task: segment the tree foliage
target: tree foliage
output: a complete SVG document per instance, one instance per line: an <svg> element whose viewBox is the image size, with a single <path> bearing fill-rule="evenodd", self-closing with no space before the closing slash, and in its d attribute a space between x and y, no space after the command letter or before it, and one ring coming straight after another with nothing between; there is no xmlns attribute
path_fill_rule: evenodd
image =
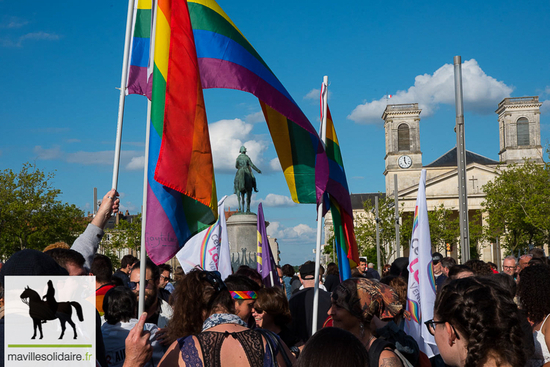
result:
<svg viewBox="0 0 550 367"><path fill-rule="evenodd" d="M133 217L131 221L122 218L114 228L106 230L106 234L101 243L101 247L105 255L109 256L113 262L113 266L120 266L121 251L128 248L132 249L138 252L140 251L141 239L141 214L139 214L135 217Z"/></svg>
<svg viewBox="0 0 550 367"><path fill-rule="evenodd" d="M84 231L86 224L81 210L74 205L63 203L57 198L62 192L51 185L55 173L46 173L40 170L34 164L25 163L20 172L13 172L10 168L0 172L0 257L8 257L16 251L28 248L41 250L51 243L59 241L63 241L72 244L77 237Z"/></svg>
<svg viewBox="0 0 550 367"><path fill-rule="evenodd" d="M527 160L523 165L511 165L506 168L502 168L499 176L482 187L487 196L484 204L484 210L488 215L486 233L487 237L491 238L502 237L503 241L502 246L512 253L525 250L531 245L538 247L550 242L550 207L548 203L550 199L550 170L548 164L542 165Z"/></svg>

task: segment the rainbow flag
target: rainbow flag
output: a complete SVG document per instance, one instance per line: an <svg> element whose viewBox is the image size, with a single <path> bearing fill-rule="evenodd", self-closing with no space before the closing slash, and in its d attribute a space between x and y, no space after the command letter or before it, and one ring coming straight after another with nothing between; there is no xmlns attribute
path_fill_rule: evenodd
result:
<svg viewBox="0 0 550 367"><path fill-rule="evenodd" d="M130 47L131 53L128 74L126 94L138 94L146 96L151 100L152 87L151 78L150 43L152 23L152 0L136 0L134 4L133 17L133 23L131 33L133 35Z"/></svg>
<svg viewBox="0 0 550 367"><path fill-rule="evenodd" d="M205 109L189 15L186 2L181 1L159 0L157 7L157 25L155 39L150 135L148 163L148 180L147 215L145 239L147 251L151 259L157 264L163 263L173 257L189 238L207 227L217 220L217 205L214 175Z"/></svg>
<svg viewBox="0 0 550 367"><path fill-rule="evenodd" d="M189 0L188 3L195 41L203 88L224 88L240 90L251 93L259 99L293 200L298 203L320 203L328 178L328 161L322 144L314 128L296 103L264 61L231 20L214 0Z"/></svg>
<svg viewBox="0 0 550 367"><path fill-rule="evenodd" d="M340 148L330 111L327 105L326 134L326 150L329 163L330 173L327 188L327 192L330 196L330 207L332 216L334 233L340 276L342 281L351 277L351 268L356 267L359 262L358 250L354 231L352 206Z"/></svg>

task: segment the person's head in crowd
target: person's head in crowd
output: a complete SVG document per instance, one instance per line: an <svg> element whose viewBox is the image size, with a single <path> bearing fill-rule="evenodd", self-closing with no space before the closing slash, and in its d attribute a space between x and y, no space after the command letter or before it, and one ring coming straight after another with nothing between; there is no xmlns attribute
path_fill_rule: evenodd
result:
<svg viewBox="0 0 550 367"><path fill-rule="evenodd" d="M182 280L185 276L185 272L184 272L182 267L180 266L178 266L175 271L174 274L174 280L176 283Z"/></svg>
<svg viewBox="0 0 550 367"><path fill-rule="evenodd" d="M513 277L515 273L517 268L516 259L514 256L508 256L504 258L503 263L503 273L505 273Z"/></svg>
<svg viewBox="0 0 550 367"><path fill-rule="evenodd" d="M130 254L129 254L122 257L121 262L121 266L120 270L128 275L131 270L134 264L140 260L134 256Z"/></svg>
<svg viewBox="0 0 550 367"><path fill-rule="evenodd" d="M113 268L111 260L105 255L100 254L96 254L91 265L91 272L96 278L96 285L98 288L103 285L111 282L113 272Z"/></svg>
<svg viewBox="0 0 550 367"><path fill-rule="evenodd" d="M242 275L246 277L247 277L255 282L261 287L263 286L262 276L259 274L257 270L250 267L246 265L241 265L235 273L235 275Z"/></svg>
<svg viewBox="0 0 550 367"><path fill-rule="evenodd" d="M356 268L352 269L351 272L351 277L355 277L353 278L359 277L363 277L363 275L358 268L357 266Z"/></svg>
<svg viewBox="0 0 550 367"><path fill-rule="evenodd" d="M493 271L493 273L496 273L498 270L498 268L496 264L492 262L488 262L486 263L490 266Z"/></svg>
<svg viewBox="0 0 550 367"><path fill-rule="evenodd" d="M368 263L368 268L370 269L374 269L374 263L370 262L372 263Z"/></svg>
<svg viewBox="0 0 550 367"><path fill-rule="evenodd" d="M384 321L392 320L403 313L404 309L395 290L383 283L369 279L363 278L350 278L338 285L336 289L332 294L332 305L328 313L333 319L333 326L349 331L365 343L371 342L371 331L370 326L372 321L375 316Z"/></svg>
<svg viewBox="0 0 550 367"><path fill-rule="evenodd" d="M199 334L202 330L203 322L211 315L215 313L235 313L234 302L225 284L217 272L210 272L197 269L192 269L182 280L178 282L174 291L176 295L173 307L174 313L167 327L167 339L173 341L186 336Z"/></svg>
<svg viewBox="0 0 550 367"><path fill-rule="evenodd" d="M128 288L123 286L118 286L107 291L103 300L103 308L105 320L107 323L113 325L119 322L129 322L129 320L136 317L137 308L137 299L135 293Z"/></svg>
<svg viewBox="0 0 550 367"><path fill-rule="evenodd" d="M390 274L390 270L391 266L390 264L385 264L383 267L382 272L382 276L385 277L389 275Z"/></svg>
<svg viewBox="0 0 550 367"><path fill-rule="evenodd" d="M367 266L367 260L364 258L360 258L358 267L357 267L361 274L364 274L366 272Z"/></svg>
<svg viewBox="0 0 550 367"><path fill-rule="evenodd" d="M261 287L254 281L246 276L237 274L229 275L225 280L225 283L234 302L235 314L240 317L243 321L248 322L251 316L254 305L257 298L257 293Z"/></svg>
<svg viewBox="0 0 550 367"><path fill-rule="evenodd" d="M47 246L43 249L43 252L58 248L66 249L70 249L70 246L65 242L59 241L61 242L56 242Z"/></svg>
<svg viewBox="0 0 550 367"><path fill-rule="evenodd" d="M301 265L299 270L300 276L301 281L304 288L309 288L314 287L315 283L315 262L311 261L308 261Z"/></svg>
<svg viewBox="0 0 550 367"><path fill-rule="evenodd" d="M442 274L442 268L441 261L443 258L443 257L440 253L436 252L435 251L432 255L433 267L433 271L434 275L438 276Z"/></svg>
<svg viewBox="0 0 550 367"><path fill-rule="evenodd" d="M278 287L269 287L267 288L262 288L258 291L252 314L258 327L270 330L276 333L279 333L292 320L288 300L283 290Z"/></svg>
<svg viewBox="0 0 550 367"><path fill-rule="evenodd" d="M62 267L68 271L69 275L73 276L78 275L88 275L85 268L84 269L85 260L82 254L74 250L62 248L63 247L57 247L43 252L54 260Z"/></svg>
<svg viewBox="0 0 550 367"><path fill-rule="evenodd" d="M451 281L438 292L434 307L434 319L426 322L426 327L434 336L441 355L445 363L450 366L497 366L501 365L524 366L526 361L523 345L523 332L521 328L518 307L509 296L508 292L504 290L495 282L488 278L470 277Z"/></svg>
<svg viewBox="0 0 550 367"><path fill-rule="evenodd" d="M440 260L441 267L442 273L446 276L448 277L448 273L450 268L455 265L457 264L455 259L451 257L445 257Z"/></svg>
<svg viewBox="0 0 550 367"><path fill-rule="evenodd" d="M380 282L389 286L398 294L399 300L402 305L406 305L407 297L407 291L408 285L403 278L391 275L381 279Z"/></svg>
<svg viewBox="0 0 550 367"><path fill-rule="evenodd" d="M325 269L321 264L319 267L319 274L321 278L321 280L322 280L325 273Z"/></svg>
<svg viewBox="0 0 550 367"><path fill-rule="evenodd" d="M463 264L469 267L476 276L485 276L493 274L493 272L491 266L487 263L483 261L474 259L470 259L465 263Z"/></svg>
<svg viewBox="0 0 550 367"><path fill-rule="evenodd" d="M526 313L529 321L535 325L543 321L550 312L550 267L543 265L533 265L525 268L521 271L517 289L517 293L523 309Z"/></svg>
<svg viewBox="0 0 550 367"><path fill-rule="evenodd" d="M332 262L327 265L327 275L339 275L339 271L338 266L336 263Z"/></svg>
<svg viewBox="0 0 550 367"><path fill-rule="evenodd" d="M409 258L407 257L400 257L396 259L395 259L391 265L390 268L389 274L391 275L400 276L404 278L407 283L409 274L408 270Z"/></svg>
<svg viewBox="0 0 550 367"><path fill-rule="evenodd" d="M351 333L340 328L328 327L320 330L309 339L294 366L297 367L330 367L335 366L358 367L369 367L369 357L365 348L361 342Z"/></svg>
<svg viewBox="0 0 550 367"><path fill-rule="evenodd" d="M145 285L144 306L144 310L149 313L156 311L156 307L159 301L158 296L158 292L160 277L158 267L147 257L145 267ZM139 260L133 267L129 275L130 281L128 285L131 290L139 297L140 287L140 269L141 263ZM151 315L147 316L151 318Z"/></svg>
<svg viewBox="0 0 550 367"><path fill-rule="evenodd" d="M283 272L283 276L289 277L291 278L294 276L295 272L294 267L293 267L289 264L284 264L282 268Z"/></svg>
<svg viewBox="0 0 550 367"><path fill-rule="evenodd" d="M525 254L519 257L518 264L517 272L520 273L525 267L529 266L529 262L533 257L533 255L531 254Z"/></svg>
<svg viewBox="0 0 550 367"><path fill-rule="evenodd" d="M456 265L450 268L448 275L448 278L452 280L457 279L465 278L474 276L474 271L473 273L472 269L465 265Z"/></svg>
<svg viewBox="0 0 550 367"><path fill-rule="evenodd" d="M66 269L62 267L49 256L40 251L29 249L25 249L15 253L8 259L0 270L0 284L4 285L4 276L29 275L69 275Z"/></svg>
<svg viewBox="0 0 550 367"><path fill-rule="evenodd" d="M510 296L512 299L515 297L517 290L517 284L513 277L505 273L496 273L490 276L490 278L494 281L500 285L500 287L508 291Z"/></svg>
<svg viewBox="0 0 550 367"><path fill-rule="evenodd" d="M547 265L546 259L544 258L540 258L532 257L528 264L529 267L535 265Z"/></svg>
<svg viewBox="0 0 550 367"><path fill-rule="evenodd" d="M159 276L160 280L159 284L159 288L165 288L166 285L172 280L170 276L172 272L172 266L168 264L162 264L158 266L159 270Z"/></svg>
<svg viewBox="0 0 550 367"><path fill-rule="evenodd" d="M530 254L534 257L532 258L541 258L541 259L546 257L545 254L544 250L541 248L533 248L528 251L528 254Z"/></svg>

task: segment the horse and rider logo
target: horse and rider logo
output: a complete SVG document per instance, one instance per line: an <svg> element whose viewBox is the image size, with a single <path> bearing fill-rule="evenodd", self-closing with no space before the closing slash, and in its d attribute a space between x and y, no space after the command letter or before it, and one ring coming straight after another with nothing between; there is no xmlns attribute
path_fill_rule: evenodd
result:
<svg viewBox="0 0 550 367"><path fill-rule="evenodd" d="M31 339L35 339L37 335L37 328L40 334L39 339L43 339L42 324L50 320L59 319L61 326L61 334L58 339L63 339L65 332L67 322L73 329L74 334L73 338L77 340L77 333L75 324L72 320L72 307L76 310L77 315L80 322L84 321L83 313L81 305L77 302L73 301L61 302L57 302L55 298L55 289L51 280L47 282L48 288L46 294L42 297L34 290L27 286L20 296L22 302L29 306L29 314L33 321L33 325L34 333Z"/></svg>

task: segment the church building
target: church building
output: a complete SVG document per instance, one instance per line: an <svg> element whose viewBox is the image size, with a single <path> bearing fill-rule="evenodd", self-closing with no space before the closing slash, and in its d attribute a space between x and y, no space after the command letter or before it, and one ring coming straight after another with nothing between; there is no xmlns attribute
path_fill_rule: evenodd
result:
<svg viewBox="0 0 550 367"><path fill-rule="evenodd" d="M420 110L417 103L388 105L382 115L384 121L386 154L384 158L385 162L385 192L388 197L395 197L395 179L397 179L397 194L400 208L407 212L414 212L421 170L426 168L426 194L428 210L441 206L458 213L458 185L457 150L455 146L435 160L426 164L422 160L422 152L420 144ZM541 144L540 125L540 103L537 97L506 98L499 103L496 112L498 116L498 130L500 139L499 162L470 151L466 151L466 165L468 208L470 220L476 212L480 212L485 195L481 187L499 175L499 170L511 163L521 163L527 158L536 162L542 162L543 152ZM495 244L479 244L481 260L499 263L501 255ZM453 247L448 255L456 258L460 250ZM354 207L354 217L361 213L364 217L364 209ZM325 219L325 226L332 226L331 217ZM399 256L408 256L407 251Z"/></svg>

